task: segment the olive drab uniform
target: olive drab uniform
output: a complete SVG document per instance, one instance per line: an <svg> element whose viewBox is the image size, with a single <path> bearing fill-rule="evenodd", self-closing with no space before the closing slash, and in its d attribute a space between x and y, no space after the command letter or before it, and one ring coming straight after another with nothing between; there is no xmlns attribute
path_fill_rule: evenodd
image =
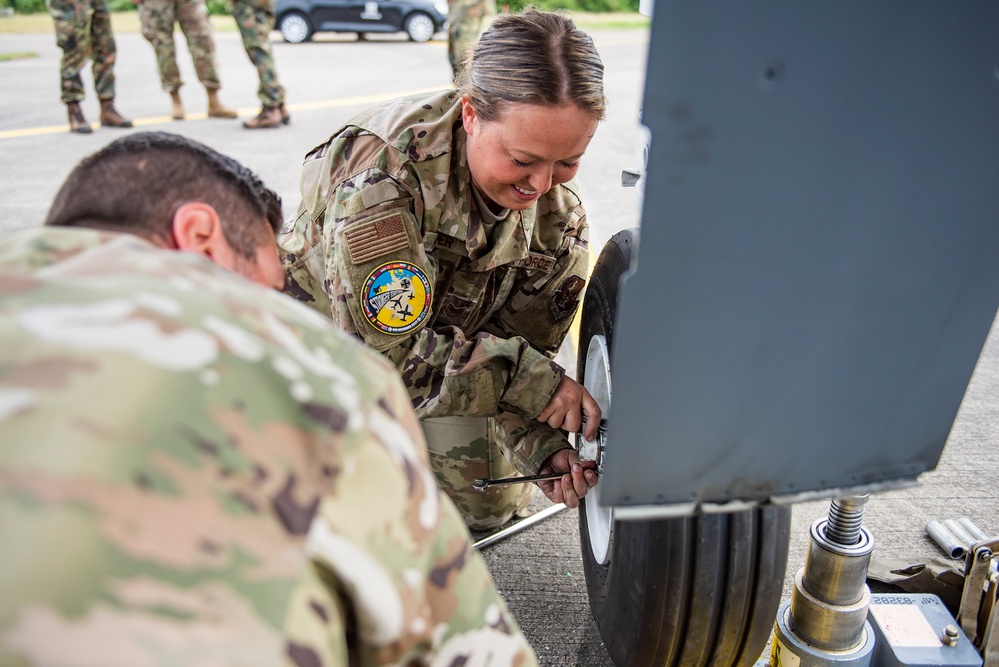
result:
<svg viewBox="0 0 999 667"><path fill-rule="evenodd" d="M569 446L564 433L533 420L547 403L565 372L551 360L569 329L584 286L588 268L587 225L575 181L554 187L529 210L492 216L476 200L465 155L466 134L461 126L461 105L454 91L390 102L361 114L306 156L301 180L302 202L296 219L289 220L278 239L289 276L286 291L332 317L336 324L387 355L401 372L418 414L424 421L437 477L474 529L499 525L528 502L533 485L498 486L483 494L470 488L474 478L503 476L511 464L520 473L533 474L552 453ZM477 430L461 417L495 418Z"/></svg>
<svg viewBox="0 0 999 667"><path fill-rule="evenodd" d="M238 26L246 53L257 70L259 81L258 96L265 108L285 103L285 92L279 81L271 47L270 34L275 25L275 0L229 0L229 9Z"/></svg>
<svg viewBox="0 0 999 667"><path fill-rule="evenodd" d="M448 0L448 55L453 75L457 75L461 68L465 59L472 51L480 35L489 28L497 13L495 0Z"/></svg>
<svg viewBox="0 0 999 667"><path fill-rule="evenodd" d="M81 74L87 60L92 58L92 70L97 97L103 101L115 98L115 82L114 67L116 59L116 47L112 31L109 5L107 0L47 0L46 6L54 21L57 44L63 53L60 66L61 100L65 103L79 102L85 99L85 89Z"/></svg>
<svg viewBox="0 0 999 667"><path fill-rule="evenodd" d="M287 296L258 286L195 255L160 249L133 235L43 226L0 243L0 534L0 665L265 665L354 666L490 664L537 665L536 658L499 597L458 513L437 486L408 397L393 366Z"/></svg>
<svg viewBox="0 0 999 667"><path fill-rule="evenodd" d="M197 77L208 91L218 91L221 86L216 64L214 40L205 0L141 0L138 9L142 34L154 48L162 87L165 92L176 93L183 84L176 57L176 45L174 37L175 24L179 24L188 44Z"/></svg>

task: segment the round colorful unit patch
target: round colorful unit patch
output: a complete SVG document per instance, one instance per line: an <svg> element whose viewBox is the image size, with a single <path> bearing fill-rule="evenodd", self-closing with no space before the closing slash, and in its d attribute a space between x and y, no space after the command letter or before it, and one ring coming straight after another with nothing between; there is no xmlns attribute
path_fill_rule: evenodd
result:
<svg viewBox="0 0 999 667"><path fill-rule="evenodd" d="M409 333L419 328L430 313L431 297L431 284L425 273L417 266L408 262L397 261L383 264L372 271L365 281L360 296L362 310L369 323L377 329L387 334L402 335Z"/></svg>

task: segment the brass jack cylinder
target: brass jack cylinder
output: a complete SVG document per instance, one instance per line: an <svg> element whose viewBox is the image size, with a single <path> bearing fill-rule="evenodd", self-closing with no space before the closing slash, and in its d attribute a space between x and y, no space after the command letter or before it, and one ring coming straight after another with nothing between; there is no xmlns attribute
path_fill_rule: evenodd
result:
<svg viewBox="0 0 999 667"><path fill-rule="evenodd" d="M847 650L855 647L861 640L871 595L865 581L875 541L869 532L860 525L868 495L844 498L832 502L828 519L821 519L812 524L810 532L811 540L804 568L797 573L791 599L790 614L791 629L809 644L828 650Z"/></svg>
<svg viewBox="0 0 999 667"><path fill-rule="evenodd" d="M816 521L810 528L811 539L804 567L796 573L795 584L789 604L780 610L775 629L775 653L770 661L774 667L785 662L780 657L781 650L796 654L802 666L836 665L854 667L867 667L872 657L874 638L867 620L870 592L866 582L867 572L874 543L872 535L861 526L867 495L846 497L832 501L828 518Z"/></svg>

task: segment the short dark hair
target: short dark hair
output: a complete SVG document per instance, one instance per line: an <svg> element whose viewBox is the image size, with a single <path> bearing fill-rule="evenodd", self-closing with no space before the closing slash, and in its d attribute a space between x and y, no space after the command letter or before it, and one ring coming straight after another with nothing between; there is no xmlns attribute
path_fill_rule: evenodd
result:
<svg viewBox="0 0 999 667"><path fill-rule="evenodd" d="M140 132L117 140L81 161L69 175L54 198L44 224L52 226L79 226L132 233L149 239L170 237L173 216L184 203L199 202L212 206L220 216L224 237L235 250L248 259L254 259L257 248L268 240L263 226L250 222L265 218L275 234L281 226L281 199L265 186L254 173L237 161L189 138L165 132Z"/></svg>

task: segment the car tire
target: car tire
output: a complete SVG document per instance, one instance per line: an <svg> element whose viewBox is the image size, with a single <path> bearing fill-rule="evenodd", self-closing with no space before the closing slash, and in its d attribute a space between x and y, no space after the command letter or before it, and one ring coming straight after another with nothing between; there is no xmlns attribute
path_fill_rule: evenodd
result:
<svg viewBox="0 0 999 667"><path fill-rule="evenodd" d="M429 41L436 32L436 26L432 18L428 15L422 12L414 12L407 17L404 24L404 28L411 41L421 43Z"/></svg>
<svg viewBox="0 0 999 667"><path fill-rule="evenodd" d="M314 28L311 21L307 15L298 11L290 11L282 16L278 22L278 30L280 31L285 42L292 43L302 43L310 40L314 33Z"/></svg>
<svg viewBox="0 0 999 667"><path fill-rule="evenodd" d="M760 658L772 628L780 601L787 562L791 512L789 507L766 506L735 512L653 520L615 521L612 509L600 505L599 484L584 497L578 514L583 565L591 609L608 652L617 666L671 666L750 667ZM589 281L582 310L577 375L604 410L610 408L610 356L619 281L637 256L638 230L625 230L615 235L604 247ZM599 443L612 449L603 427Z"/></svg>

